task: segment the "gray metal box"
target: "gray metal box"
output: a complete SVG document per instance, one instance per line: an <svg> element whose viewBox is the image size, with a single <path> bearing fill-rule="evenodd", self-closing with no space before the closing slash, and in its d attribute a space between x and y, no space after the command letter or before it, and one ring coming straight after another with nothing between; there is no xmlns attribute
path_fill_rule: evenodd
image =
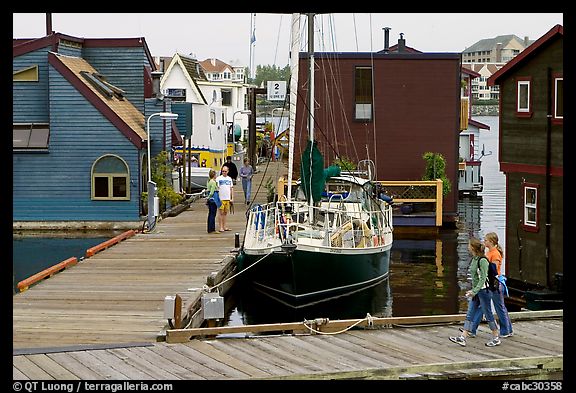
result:
<svg viewBox="0 0 576 393"><path fill-rule="evenodd" d="M224 319L224 298L217 293L206 293L202 295L202 306L204 319Z"/></svg>

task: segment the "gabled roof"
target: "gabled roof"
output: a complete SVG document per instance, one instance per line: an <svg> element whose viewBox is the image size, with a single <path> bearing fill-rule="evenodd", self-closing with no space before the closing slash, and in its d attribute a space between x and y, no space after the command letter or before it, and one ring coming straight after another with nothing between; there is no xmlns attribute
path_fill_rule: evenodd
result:
<svg viewBox="0 0 576 393"><path fill-rule="evenodd" d="M234 67L218 59L212 58L200 62L201 67L203 68L205 72L214 73L218 73L222 72L227 68L233 71Z"/></svg>
<svg viewBox="0 0 576 393"><path fill-rule="evenodd" d="M148 61L153 71L157 68L144 37L132 38L99 38L95 39L87 38L79 38L56 32L46 36L34 39L13 39L13 57L19 56L45 47L52 46L52 51L57 52L57 46L61 40L75 42L87 48L90 47L143 47Z"/></svg>
<svg viewBox="0 0 576 393"><path fill-rule="evenodd" d="M105 95L82 76L81 72L95 73L97 72L85 59L49 52L48 57L49 64L51 65L67 80L97 109L129 139L136 147L143 148L143 143L147 138L144 116L132 103L127 100L118 98L115 94L110 97Z"/></svg>
<svg viewBox="0 0 576 393"><path fill-rule="evenodd" d="M161 87L163 87L165 81L169 76L174 66L177 65L181 68L189 84L195 92L197 96L204 104L209 105L206 99L202 93L196 81L197 77L206 80L205 74L201 71L197 70L202 68L197 66L196 68L197 60L191 58L177 53L173 58L162 77L161 83Z"/></svg>
<svg viewBox="0 0 576 393"><path fill-rule="evenodd" d="M462 64L461 71L466 74L470 75L472 79L473 78L480 77L481 75L477 72L471 69L471 67L467 67L466 64Z"/></svg>
<svg viewBox="0 0 576 393"><path fill-rule="evenodd" d="M501 43L505 48L511 41L515 40L519 42L523 45L524 44L524 40L515 35L511 34L509 35L502 35L492 38L483 39L477 42L463 51L463 53L468 53L480 51L486 51L494 49L498 43ZM528 42L533 42L532 40Z"/></svg>
<svg viewBox="0 0 576 393"><path fill-rule="evenodd" d="M520 64L522 64L526 61L534 56L543 48L544 48L549 41L559 36L563 36L563 26L558 24L557 24L545 34L528 47L518 55L508 62L488 79L488 85L491 86L498 84L499 79L503 78Z"/></svg>

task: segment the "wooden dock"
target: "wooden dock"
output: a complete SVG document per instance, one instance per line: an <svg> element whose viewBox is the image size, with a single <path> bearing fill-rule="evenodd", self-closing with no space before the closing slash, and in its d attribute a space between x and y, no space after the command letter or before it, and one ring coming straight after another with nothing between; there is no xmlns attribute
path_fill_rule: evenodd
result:
<svg viewBox="0 0 576 393"><path fill-rule="evenodd" d="M561 380L563 376L563 323L560 318L514 321L515 336L505 339L499 347L488 348L483 345L491 337L486 325L481 326L477 338L469 339L466 348L448 341L448 337L458 333L458 325L453 324L362 330L352 329L338 335L302 335L249 336L209 339L193 339L185 343L144 343L129 345L106 345L61 347L14 351L13 360L13 378L43 380L56 379L79 380L165 380L280 379L487 379L550 379Z"/></svg>
<svg viewBox="0 0 576 393"><path fill-rule="evenodd" d="M501 347L489 348L483 346L489 335L483 325L478 338L470 339L467 348L448 342L448 336L457 334L462 315L450 322L409 327L398 326L382 329L352 329L338 335L310 334L293 334L187 339L180 343L157 342L169 328L163 314L165 296L179 294L185 309L197 299L208 279L226 267L234 247L234 233L243 234L245 219L242 191L239 183L235 189L236 210L229 220L231 231L216 235L206 234L207 210L202 200L191 203L190 208L175 216L161 220L152 234L138 233L13 296L13 378L40 380L105 380L258 379L264 378L315 379L409 379L432 378L467 379L497 377L528 379L547 377L563 379L563 314L535 314L535 319L519 319L514 323L515 337L504 339ZM265 173L263 165L255 178L254 193L261 177L275 179L286 169L282 163L272 163ZM264 203L267 191L262 187L256 200Z"/></svg>
<svg viewBox="0 0 576 393"><path fill-rule="evenodd" d="M235 187L235 213L227 220L232 231L219 234L208 234L206 225L208 211L202 199L191 204L190 208L174 217L165 218L159 222L155 231L149 234L139 233L78 263L74 266L59 273L13 296L13 345L15 349L48 346L111 343L154 342L162 331L168 327L167 320L163 318L165 296L178 294L182 299L184 308L196 301L212 273L218 272L226 266L234 246L235 232L243 236L246 220L244 199L240 182ZM275 179L286 170L284 163L271 163L267 170L266 163L259 165L259 172L254 176L253 196L262 177ZM266 190L263 185L255 199L261 203L265 202Z"/></svg>

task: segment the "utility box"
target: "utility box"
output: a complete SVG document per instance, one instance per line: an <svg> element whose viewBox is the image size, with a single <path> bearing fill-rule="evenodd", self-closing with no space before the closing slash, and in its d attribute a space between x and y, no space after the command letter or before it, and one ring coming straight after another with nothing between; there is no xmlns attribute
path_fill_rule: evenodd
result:
<svg viewBox="0 0 576 393"><path fill-rule="evenodd" d="M202 305L203 315L204 319L208 320L213 319L224 319L224 298L217 293L206 293L202 295Z"/></svg>
<svg viewBox="0 0 576 393"><path fill-rule="evenodd" d="M167 319L174 319L175 313L174 314L176 298L175 296L167 295L169 296L165 296L164 303L164 318Z"/></svg>

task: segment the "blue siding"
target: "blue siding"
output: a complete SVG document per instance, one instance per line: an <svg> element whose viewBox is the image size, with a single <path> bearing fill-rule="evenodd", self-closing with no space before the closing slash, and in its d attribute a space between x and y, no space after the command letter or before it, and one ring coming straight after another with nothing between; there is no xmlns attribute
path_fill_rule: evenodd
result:
<svg viewBox="0 0 576 393"><path fill-rule="evenodd" d="M74 43L66 43L66 41L60 40L58 47L58 53L63 55L77 57L81 57L82 55L82 49L78 44Z"/></svg>
<svg viewBox="0 0 576 393"><path fill-rule="evenodd" d="M144 113L144 65L149 65L143 48L127 47L121 47L107 48L99 47L97 48L84 48L83 53L83 57L97 70L105 76L110 83L124 90L129 101L142 113Z"/></svg>
<svg viewBox="0 0 576 393"><path fill-rule="evenodd" d="M140 196L139 192L138 149L64 78L50 66L49 70L50 86L49 92L50 128L50 140L49 153L40 154L26 153L13 153L13 221L89 220L94 221L139 221ZM116 154L128 163L130 174L130 201L91 201L91 167L94 161L105 154Z"/></svg>
<svg viewBox="0 0 576 393"><path fill-rule="evenodd" d="M39 82L22 82L18 81L13 83L13 123L49 123L48 98L48 68L47 53L50 48L44 48L13 58L13 71L21 70L31 66L38 65Z"/></svg>

